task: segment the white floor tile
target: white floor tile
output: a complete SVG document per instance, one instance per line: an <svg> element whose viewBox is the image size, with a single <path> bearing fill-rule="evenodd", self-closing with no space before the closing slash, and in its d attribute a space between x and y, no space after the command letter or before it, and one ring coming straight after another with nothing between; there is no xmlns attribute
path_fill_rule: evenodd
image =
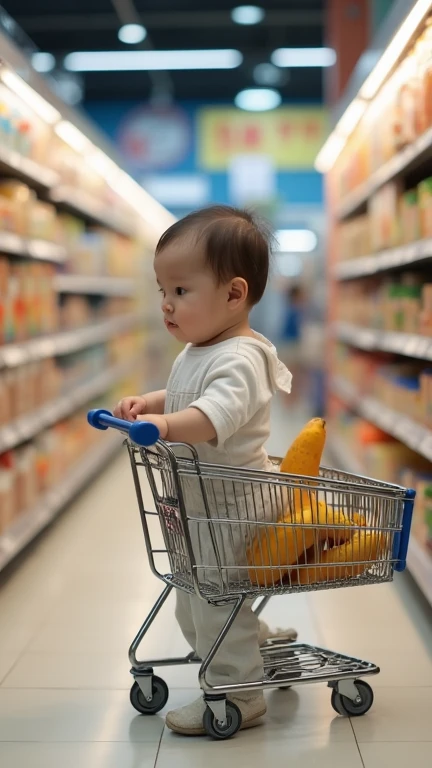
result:
<svg viewBox="0 0 432 768"><path fill-rule="evenodd" d="M52 768L94 768L149 768L154 768L159 746L157 742L153 743L121 742L116 743L105 741L86 743L42 743L38 742L26 743L11 742L0 744L0 763L7 768Z"/></svg>
<svg viewBox="0 0 432 768"><path fill-rule="evenodd" d="M157 743L160 739L164 724L163 717L144 717L135 713L130 704L128 695L123 691L31 690L14 690L2 688L0 692L0 742L107 742L134 742Z"/></svg>
<svg viewBox="0 0 432 768"><path fill-rule="evenodd" d="M0 686L4 679L13 667L18 655L13 652L3 651L0 655Z"/></svg>
<svg viewBox="0 0 432 768"><path fill-rule="evenodd" d="M386 742L399 741L403 742L432 741L431 721L432 699L432 687L427 688L421 687L402 687L398 689L392 688L381 688L375 690L375 699L373 707L367 716L352 719L352 723L358 742Z"/></svg>
<svg viewBox="0 0 432 768"><path fill-rule="evenodd" d="M381 768L388 765L392 768L405 768L408 764L416 768L430 768L432 757L432 741L426 742L395 742L391 743L365 743L359 744L360 752L363 760L364 768Z"/></svg>
<svg viewBox="0 0 432 768"><path fill-rule="evenodd" d="M256 740L251 739L251 730L240 734L228 743L221 744L195 739L196 743L177 739L170 749L163 742L156 764L157 768L194 768L220 768L222 761L237 768L248 768L270 764L281 766L288 765L292 768L353 768L364 768L355 743L315 744L309 740L305 742L290 740L273 742L260 738Z"/></svg>

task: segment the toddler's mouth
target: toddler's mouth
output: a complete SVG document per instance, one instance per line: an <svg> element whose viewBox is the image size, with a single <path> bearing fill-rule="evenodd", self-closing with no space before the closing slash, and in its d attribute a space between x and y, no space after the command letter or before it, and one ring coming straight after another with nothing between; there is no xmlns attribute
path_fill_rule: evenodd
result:
<svg viewBox="0 0 432 768"><path fill-rule="evenodd" d="M164 322L168 330L169 329L174 329L178 328L178 325L167 319L164 319Z"/></svg>

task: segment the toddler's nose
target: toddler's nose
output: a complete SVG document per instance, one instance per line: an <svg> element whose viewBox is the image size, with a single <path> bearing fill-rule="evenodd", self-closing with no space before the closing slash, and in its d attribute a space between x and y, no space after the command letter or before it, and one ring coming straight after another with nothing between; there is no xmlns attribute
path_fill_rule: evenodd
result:
<svg viewBox="0 0 432 768"><path fill-rule="evenodd" d="M173 312L173 308L172 304L169 303L164 300L162 304L162 311L165 313L171 313Z"/></svg>

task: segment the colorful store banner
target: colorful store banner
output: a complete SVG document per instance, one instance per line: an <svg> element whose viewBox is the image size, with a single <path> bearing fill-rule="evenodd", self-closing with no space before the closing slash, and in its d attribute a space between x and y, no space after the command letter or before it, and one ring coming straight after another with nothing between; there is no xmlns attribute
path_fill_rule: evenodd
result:
<svg viewBox="0 0 432 768"><path fill-rule="evenodd" d="M233 108L206 107L198 110L197 121L197 151L199 165L206 171L225 171L236 156L256 154L268 156L277 170L308 169L313 168L314 160L326 137L327 129L327 114L324 109L312 107L308 108L284 107L272 112L260 113L246 113Z"/></svg>

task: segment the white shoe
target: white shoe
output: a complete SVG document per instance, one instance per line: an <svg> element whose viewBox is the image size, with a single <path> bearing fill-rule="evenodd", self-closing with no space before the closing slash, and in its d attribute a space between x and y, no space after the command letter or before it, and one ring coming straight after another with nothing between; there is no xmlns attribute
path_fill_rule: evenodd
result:
<svg viewBox="0 0 432 768"><path fill-rule="evenodd" d="M293 642L297 640L298 634L295 629L283 629L279 628L273 631L269 627L263 620L259 620L259 645L262 646L269 640L284 640L288 642Z"/></svg>
<svg viewBox="0 0 432 768"><path fill-rule="evenodd" d="M166 715L166 726L173 731L180 734L185 735L197 736L206 734L203 724L203 717L207 706L202 696L190 704L170 712ZM242 722L241 729L254 727L261 724L259 719L264 716L267 708L263 694L247 693L241 699L234 696L230 696L230 701L238 706L242 715Z"/></svg>

